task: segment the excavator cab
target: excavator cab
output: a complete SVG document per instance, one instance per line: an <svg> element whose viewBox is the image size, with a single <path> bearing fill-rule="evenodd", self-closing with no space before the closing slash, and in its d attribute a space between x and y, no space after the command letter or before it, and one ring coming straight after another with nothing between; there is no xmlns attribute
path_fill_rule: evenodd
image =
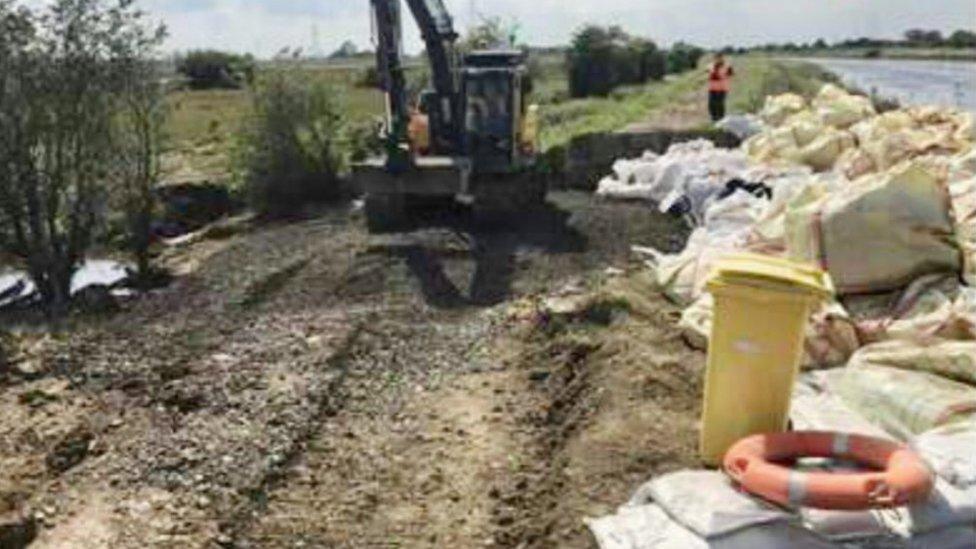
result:
<svg viewBox="0 0 976 549"><path fill-rule="evenodd" d="M518 51L486 51L467 54L461 72L461 106L463 113L463 152L472 160L474 172L481 174L507 174L527 169L534 161L534 155L524 153L532 151L523 144L526 114L524 85L526 77L524 54Z"/></svg>
<svg viewBox="0 0 976 549"><path fill-rule="evenodd" d="M386 155L353 165L354 182L366 194L366 214L371 230L399 229L413 204L443 204L447 198L471 203L477 211L519 213L544 201L546 192L543 180L530 174L536 156L537 110L526 105L527 70L523 51L497 50L471 52L459 59L454 47L457 37L442 0L406 0L424 38L432 75L430 88L422 93L415 109L407 105L405 69L398 53L402 50L399 0L371 0L377 36L377 61L389 109L385 133Z"/></svg>

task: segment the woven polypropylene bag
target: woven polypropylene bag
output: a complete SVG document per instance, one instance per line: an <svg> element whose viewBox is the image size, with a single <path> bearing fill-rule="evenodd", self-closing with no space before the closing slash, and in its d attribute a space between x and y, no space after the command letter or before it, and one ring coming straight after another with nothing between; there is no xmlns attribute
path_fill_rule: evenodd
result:
<svg viewBox="0 0 976 549"><path fill-rule="evenodd" d="M798 198L787 211L786 228L788 254L794 260L814 263L829 271L839 292L843 294L853 294L897 290L922 275L939 272L961 272L962 260L949 194L945 182L917 164L905 164L887 173L864 178L840 190L824 195L809 192Z"/></svg>

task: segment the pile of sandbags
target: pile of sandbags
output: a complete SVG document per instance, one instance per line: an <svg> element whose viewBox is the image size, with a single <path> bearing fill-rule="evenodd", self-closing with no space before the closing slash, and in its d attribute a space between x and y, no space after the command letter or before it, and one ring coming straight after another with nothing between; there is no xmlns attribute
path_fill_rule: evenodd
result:
<svg viewBox="0 0 976 549"><path fill-rule="evenodd" d="M972 149L974 125L973 115L961 111L931 107L915 107L897 110L877 115L868 98L850 94L834 85L826 85L809 105L800 97L792 94L769 98L760 116L766 125L764 130L746 141L743 146L751 158L760 162L784 161L808 165L818 171L838 170L852 180L871 173L883 172L906 160L932 154L945 156L964 153Z"/></svg>
<svg viewBox="0 0 976 549"><path fill-rule="evenodd" d="M976 510L971 493L944 481L937 481L934 493L928 501L902 509L860 512L781 508L747 495L736 489L722 473L706 471L679 471L655 479L642 486L629 501L614 514L586 522L600 549L692 549L696 548L759 549L801 548L818 549L845 547L899 548L934 547L949 549L969 549L975 536Z"/></svg>
<svg viewBox="0 0 976 549"><path fill-rule="evenodd" d="M901 440L916 449L938 476L933 497L923 504L888 511L842 512L774 509L740 494L717 473L681 473L655 479L615 514L588 523L601 548L844 546L889 547L972 547L976 534L976 155L972 115L951 109L912 107L877 115L868 100L829 86L810 102L791 94L770 98L760 114L764 129L741 147L750 164L742 173L767 169L771 200L737 192L727 197L714 195L704 204L701 217L684 251L672 255L641 249L663 292L685 308L679 323L691 345L705 349L710 333L715 301L704 290L713 265L727 254L746 251L814 263L829 271L838 290L838 298L813 313L805 338L803 367L819 371L805 373L793 397L792 419L796 428L853 432Z"/></svg>
<svg viewBox="0 0 976 549"><path fill-rule="evenodd" d="M759 116L764 130L746 142L741 150L717 156L734 162L712 161L715 149L700 143L674 149L666 156L648 155L637 161L619 163L616 174L601 185L601 195L614 196L639 188L650 201L673 203L673 192L688 192L689 185L663 183L682 179L684 174L720 174L701 185L692 235L685 249L677 255L641 250L666 296L687 308L680 323L691 343L706 346L713 304L703 290L715 260L734 252L750 252L790 258L819 265L830 272L842 301L828 304L814 315L807 336L804 364L809 367L843 366L856 350L870 343L922 333L939 338L950 332L965 333L973 314L966 298L929 293L918 307L886 310L876 317L849 314L847 306L856 306L878 292L900 292L931 275L955 277L965 284L976 284L976 159L972 115L952 109L912 107L877 115L866 98L854 96L835 86L827 86L810 102L792 93L769 98ZM721 179L731 176L762 182L773 192L770 200L744 194L721 195ZM701 162L697 169L683 162ZM714 170L715 164L734 169ZM927 302L933 308L921 312Z"/></svg>
<svg viewBox="0 0 976 549"><path fill-rule="evenodd" d="M769 98L760 116L767 125L764 131L747 140L744 146L750 157L760 162L784 161L808 165L816 171L830 171L840 157L857 146L855 135L847 130L855 124L875 115L875 111L867 98L852 95L833 85L826 85L809 106L802 97L790 94Z"/></svg>
<svg viewBox="0 0 976 549"><path fill-rule="evenodd" d="M746 156L742 151L717 148L713 143L704 139L672 145L664 156L647 151L640 159L617 161L613 167L614 174L604 179L599 183L597 195L602 197L635 200L644 200L659 204L662 212L668 211L682 200L687 201L687 211L696 222L701 220L710 200L725 188L726 182L742 176L749 166Z"/></svg>

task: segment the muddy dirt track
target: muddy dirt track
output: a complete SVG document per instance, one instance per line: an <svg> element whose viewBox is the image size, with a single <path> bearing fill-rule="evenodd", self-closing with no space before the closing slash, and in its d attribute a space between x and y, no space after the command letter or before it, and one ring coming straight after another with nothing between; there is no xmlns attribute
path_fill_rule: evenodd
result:
<svg viewBox="0 0 976 549"><path fill-rule="evenodd" d="M410 232L368 235L358 214L342 209L321 212L307 221L251 228L244 233L202 239L167 253L167 262L182 274L171 289L128 304L120 314L81 324L67 337L29 342L0 396L0 540L34 537L36 547L590 547L583 520L612 510L652 474L693 465L702 356L688 350L672 328L676 310L655 295L640 273L607 276L607 267L627 268L632 243L679 250L687 234L680 223L637 205L604 204L580 193L554 193L546 210L475 227L464 210L423 214Z"/></svg>

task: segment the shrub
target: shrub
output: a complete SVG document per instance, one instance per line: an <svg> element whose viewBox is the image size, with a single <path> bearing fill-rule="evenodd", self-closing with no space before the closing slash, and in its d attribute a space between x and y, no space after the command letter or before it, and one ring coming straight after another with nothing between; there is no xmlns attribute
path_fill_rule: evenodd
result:
<svg viewBox="0 0 976 549"><path fill-rule="evenodd" d="M309 201L333 199L340 195L340 171L343 165L342 148L342 123L338 108L333 101L334 91L325 84L305 78L298 69L287 69L272 72L257 85L253 95L254 117L244 126L238 151L250 205L258 214L267 217L280 217L296 214Z"/></svg>
<svg viewBox="0 0 976 549"><path fill-rule="evenodd" d="M212 89L216 88L233 89L238 89L245 85L253 82L255 71L255 61L251 55L241 55L213 50L196 50L188 53L177 61L177 71L188 79L190 87L194 89Z"/></svg>
<svg viewBox="0 0 976 549"><path fill-rule="evenodd" d="M381 136L382 119L375 120L365 120L349 124L345 127L345 139L349 160L353 162L363 161L370 157L379 155L383 150L384 143Z"/></svg>
<svg viewBox="0 0 976 549"><path fill-rule="evenodd" d="M382 84L379 71L376 66L370 66L361 71L355 83L357 87L366 88L379 88Z"/></svg>

